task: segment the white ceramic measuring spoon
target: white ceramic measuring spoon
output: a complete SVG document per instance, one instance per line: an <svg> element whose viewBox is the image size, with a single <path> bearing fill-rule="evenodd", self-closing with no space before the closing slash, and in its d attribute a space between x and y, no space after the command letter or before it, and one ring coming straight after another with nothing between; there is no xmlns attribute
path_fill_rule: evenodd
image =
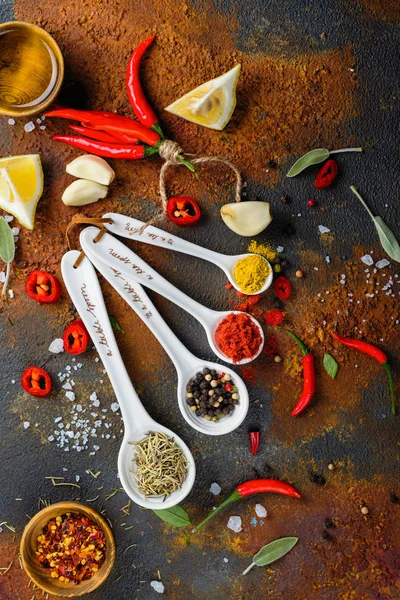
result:
<svg viewBox="0 0 400 600"><path fill-rule="evenodd" d="M102 218L111 218L114 222L104 224L108 231L116 235L137 241L142 242L194 256L208 261L220 267L225 273L229 281L238 291L242 292L234 278L234 270L236 263L240 260L249 256L249 253L238 255L227 255L207 249L203 247L190 242L150 225L145 228L146 224L142 221L119 214L113 213L106 213ZM268 261L264 259L269 264L269 273L263 286L259 291L247 295L253 295L261 293L265 291L271 286L273 279L273 273L272 268Z"/></svg>
<svg viewBox="0 0 400 600"><path fill-rule="evenodd" d="M119 403L125 427L125 431L118 458L118 471L121 483L129 497L136 503L145 508L154 509L168 508L180 503L191 491L195 478L195 465L193 457L187 445L172 431L153 420L144 408L135 391L124 365L116 342L95 270L86 256L76 269L74 265L80 252L71 250L64 255L61 263L63 279L75 307L86 326L106 370ZM134 451L131 444L141 441L149 432L161 432L174 439L184 453L187 461L188 473L180 489L175 491L163 501L163 497L146 497L138 489L132 471L134 467Z"/></svg>
<svg viewBox="0 0 400 600"><path fill-rule="evenodd" d="M95 249L95 253L102 262L120 271L130 280L133 280L159 293L188 312L201 323L206 332L209 344L214 353L223 361L230 363L234 362L221 352L215 340L215 333L220 322L231 313L244 314L239 311L215 311L204 306L191 298L178 289L165 279L144 261L121 242L109 234L104 234L98 242L93 241L99 232L98 228L89 227L82 231L80 239L81 245L85 253L93 254ZM258 328L261 338L261 342L257 353L252 357L241 360L238 364L245 364L255 359L262 350L264 342L263 332L257 320L248 314Z"/></svg>
<svg viewBox="0 0 400 600"><path fill-rule="evenodd" d="M178 377L177 391L178 403L181 412L187 423L197 430L207 435L221 435L229 433L237 428L242 423L248 412L249 402L247 387L239 376L227 367L201 360L190 352L175 335L162 318L141 285L124 277L121 272L110 267L101 261L98 256L95 245L91 243L86 246L86 253L90 261L136 313L152 332L169 355L175 366ZM236 385L239 395L239 404L235 406L235 410L222 418L217 422L209 421L191 411L186 401L187 394L186 387L190 379L206 367L217 372L223 371L230 374L232 382Z"/></svg>

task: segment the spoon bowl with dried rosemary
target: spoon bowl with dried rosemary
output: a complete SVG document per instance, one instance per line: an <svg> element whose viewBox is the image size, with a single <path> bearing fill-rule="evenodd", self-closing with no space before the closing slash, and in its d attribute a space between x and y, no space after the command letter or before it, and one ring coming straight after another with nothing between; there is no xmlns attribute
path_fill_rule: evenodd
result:
<svg viewBox="0 0 400 600"><path fill-rule="evenodd" d="M89 333L106 370L120 406L125 428L118 458L118 471L121 483L129 497L140 506L151 509L169 508L182 502L192 489L195 478L195 465L193 457L185 442L168 428L156 422L146 411L137 395L121 358L96 274L91 262L86 257L76 266L79 251L69 251L62 259L62 275L69 294Z"/></svg>

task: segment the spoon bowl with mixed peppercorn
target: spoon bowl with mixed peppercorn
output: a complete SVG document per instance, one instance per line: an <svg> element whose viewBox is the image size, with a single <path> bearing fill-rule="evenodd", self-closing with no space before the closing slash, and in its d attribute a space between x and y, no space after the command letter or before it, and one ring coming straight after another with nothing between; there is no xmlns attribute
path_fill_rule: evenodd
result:
<svg viewBox="0 0 400 600"><path fill-rule="evenodd" d="M235 289L247 295L252 295L263 293L271 286L273 279L273 272L270 264L265 258L255 254L227 255L205 248L136 219L121 214L107 213L102 217L110 219L111 223L104 223L107 230L116 235L144 243L161 247L169 250L173 250L208 261L222 269L229 281ZM241 270L243 278L239 276Z"/></svg>
<svg viewBox="0 0 400 600"><path fill-rule="evenodd" d="M92 242L87 245L87 238L92 236L85 230L81 236L81 242L89 259L103 276L149 328L169 355L175 366L178 377L177 389L178 405L183 416L191 427L207 435L221 435L229 433L238 427L247 415L249 404L248 392L246 386L239 376L227 367L202 360L191 353L174 334L160 315L141 285L125 277L125 275L101 261Z"/></svg>
<svg viewBox="0 0 400 600"><path fill-rule="evenodd" d="M121 483L129 497L136 503L144 508L155 509L169 508L182 502L191 490L195 479L195 465L193 457L187 445L173 432L150 417L136 393L122 360L115 338L94 267L86 257L76 266L80 252L71 250L62 258L62 275L69 294L89 333L106 370L118 401L123 419L125 430L118 458L118 471ZM139 482L140 475L134 447L138 447L152 433L159 434L168 445L173 440L177 467L182 474L182 464L187 476L180 475L179 486L164 486L165 490L161 496L157 491L152 495L144 493ZM171 460L167 466L168 474L160 466L159 481L168 482L171 469Z"/></svg>
<svg viewBox="0 0 400 600"><path fill-rule="evenodd" d="M107 233L97 240L99 230L95 227L88 227L81 233L80 240L82 248L91 259L97 259L120 274L129 281L134 281L160 294L186 311L199 321L205 330L209 344L214 353L223 361L235 364L245 364L253 360L261 353L264 343L264 335L262 329L257 320L247 313L236 311L216 311L206 307L188 296L173 285L121 242Z"/></svg>

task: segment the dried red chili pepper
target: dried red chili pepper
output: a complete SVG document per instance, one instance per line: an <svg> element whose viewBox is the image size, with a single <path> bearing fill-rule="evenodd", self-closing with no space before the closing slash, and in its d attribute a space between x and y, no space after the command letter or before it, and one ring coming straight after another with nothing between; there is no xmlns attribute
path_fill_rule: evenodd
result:
<svg viewBox="0 0 400 600"><path fill-rule="evenodd" d="M61 284L55 276L43 271L35 270L28 275L25 288L27 295L33 299L41 303L55 303L60 299L62 292Z"/></svg>
<svg viewBox="0 0 400 600"><path fill-rule="evenodd" d="M106 132L92 129L87 127L70 125L70 129L79 134L88 138L94 139L94 140L120 144L121 140L114 136ZM135 145L139 140L135 139L135 141L130 142Z"/></svg>
<svg viewBox="0 0 400 600"><path fill-rule="evenodd" d="M260 431L251 431L253 432L249 432L250 444L250 451L251 455L256 455L260 444L261 439L261 435Z"/></svg>
<svg viewBox="0 0 400 600"><path fill-rule="evenodd" d="M159 134L134 120L117 114L100 111L88 111L73 109L63 109L59 110L54 110L44 114L47 117L56 117L80 121L83 126L93 129L105 131L113 135L117 135L127 143L133 143L137 139L150 146L154 146L159 142L160 138Z"/></svg>
<svg viewBox="0 0 400 600"><path fill-rule="evenodd" d="M45 370L34 366L29 366L23 373L21 377L21 384L24 390L30 394L37 397L44 397L50 394L52 387L50 376Z"/></svg>
<svg viewBox="0 0 400 600"><path fill-rule="evenodd" d="M75 355L83 353L86 349L88 345L90 338L87 330L82 320L74 320L66 329L64 333L63 339L64 345L64 349L67 353Z"/></svg>
<svg viewBox="0 0 400 600"><path fill-rule="evenodd" d="M310 403L313 397L315 391L316 379L314 357L310 352L306 345L291 331L288 330L289 335L292 337L300 348L302 353L303 371L303 391L291 414L293 416L298 416Z"/></svg>
<svg viewBox="0 0 400 600"><path fill-rule="evenodd" d="M280 276L273 282L273 288L278 298L282 300L285 300L289 298L291 294L291 285L288 279L284 276Z"/></svg>
<svg viewBox="0 0 400 600"><path fill-rule="evenodd" d="M284 319L284 315L282 311L275 309L277 310L272 310L265 314L265 320L268 325L273 326L280 324Z"/></svg>
<svg viewBox="0 0 400 600"><path fill-rule="evenodd" d="M57 135L53 137L53 141L59 141L68 144L68 145L88 152L95 155L108 158L134 160L145 158L159 152L156 148L143 145L125 145L121 142L115 144L88 139L80 137Z"/></svg>
<svg viewBox="0 0 400 600"><path fill-rule="evenodd" d="M166 210L168 219L175 224L182 226L190 226L195 224L199 221L201 214L200 209L196 201L190 197L173 197L168 200Z"/></svg>
<svg viewBox="0 0 400 600"><path fill-rule="evenodd" d="M148 102L143 92L140 80L140 64L145 51L153 42L156 36L153 35L140 43L133 53L128 64L126 75L126 86L129 100L136 116L141 124L152 129L163 136L157 117Z"/></svg>
<svg viewBox="0 0 400 600"><path fill-rule="evenodd" d="M324 164L318 172L315 181L315 185L316 189L323 189L329 186L333 182L336 177L338 173L338 166L337 162L333 159L328 159Z"/></svg>
<svg viewBox="0 0 400 600"><path fill-rule="evenodd" d="M229 497L196 527L196 531L198 530L226 506L236 501L258 493L276 493L297 498L301 497L298 491L290 484L278 480L268 479L260 479L258 480L251 480L239 485Z"/></svg>
<svg viewBox="0 0 400 600"><path fill-rule="evenodd" d="M351 338L346 338L336 333L333 333L334 339L349 348L357 350L377 360L385 369L387 376L391 399L391 404L392 414L396 415L396 401L394 385L392 372L389 364L387 355L382 350L371 344L363 341Z"/></svg>

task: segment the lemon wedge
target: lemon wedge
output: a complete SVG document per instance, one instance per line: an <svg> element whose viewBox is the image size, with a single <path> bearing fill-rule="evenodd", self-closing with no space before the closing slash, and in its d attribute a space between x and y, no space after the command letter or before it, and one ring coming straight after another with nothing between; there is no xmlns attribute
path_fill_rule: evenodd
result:
<svg viewBox="0 0 400 600"><path fill-rule="evenodd" d="M0 159L0 208L13 215L19 222L22 225L28 229L33 230L37 204L43 192L43 174L40 156L36 154L11 157Z"/></svg>
<svg viewBox="0 0 400 600"><path fill-rule="evenodd" d="M216 130L222 130L228 123L234 111L236 104L236 88L241 68L240 64L226 73L199 86L171 104L165 110L173 114L181 117L189 121L208 128Z"/></svg>

